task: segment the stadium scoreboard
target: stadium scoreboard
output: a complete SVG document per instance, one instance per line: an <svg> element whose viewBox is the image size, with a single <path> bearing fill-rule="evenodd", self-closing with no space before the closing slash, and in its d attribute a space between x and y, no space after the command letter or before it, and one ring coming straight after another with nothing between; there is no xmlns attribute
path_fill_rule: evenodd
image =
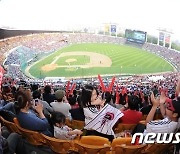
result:
<svg viewBox="0 0 180 154"><path fill-rule="evenodd" d="M126 41L138 43L142 44L146 42L146 38L147 32L134 30L126 29L125 32L125 38L128 40Z"/></svg>

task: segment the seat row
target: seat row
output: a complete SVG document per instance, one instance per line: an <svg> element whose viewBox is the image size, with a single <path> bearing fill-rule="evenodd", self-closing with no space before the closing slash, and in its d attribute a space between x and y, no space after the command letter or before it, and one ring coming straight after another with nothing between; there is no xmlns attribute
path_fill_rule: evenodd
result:
<svg viewBox="0 0 180 154"><path fill-rule="evenodd" d="M74 140L62 140L47 136L38 132L25 129L20 126L18 121L17 118L14 118L14 123L6 120L0 116L0 120L2 124L6 126L11 132L15 132L20 134L31 144L35 146L41 146L41 145L50 147L54 154L55 153L68 153L68 151L73 151L77 152L81 154L120 154L122 153L131 154L148 153L159 154L168 149L170 145L168 144L154 144L148 145L144 144L140 145L132 145L131 142L131 137L119 138L121 137L115 138L112 142L112 143L106 138L101 137L97 136L83 136Z"/></svg>

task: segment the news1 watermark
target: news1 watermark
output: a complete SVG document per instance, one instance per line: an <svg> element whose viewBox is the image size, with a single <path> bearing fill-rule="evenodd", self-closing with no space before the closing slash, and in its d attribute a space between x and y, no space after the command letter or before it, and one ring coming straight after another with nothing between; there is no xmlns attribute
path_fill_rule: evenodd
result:
<svg viewBox="0 0 180 154"><path fill-rule="evenodd" d="M180 142L180 133L148 133L145 135L142 133L135 133L132 138L131 143L134 144L134 143L139 144L145 143L146 144L150 144L157 143L162 144L171 143L175 144Z"/></svg>

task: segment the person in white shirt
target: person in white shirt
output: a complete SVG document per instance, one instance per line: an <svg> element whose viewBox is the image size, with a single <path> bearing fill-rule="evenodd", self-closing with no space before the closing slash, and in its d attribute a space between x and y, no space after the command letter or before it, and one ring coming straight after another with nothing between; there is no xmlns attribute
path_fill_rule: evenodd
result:
<svg viewBox="0 0 180 154"><path fill-rule="evenodd" d="M57 90L55 93L55 97L57 101L55 101L49 104L52 106L52 107L54 111L60 112L64 114L66 118L70 119L71 121L72 117L71 119L71 115L69 111L70 109L71 111L71 106L68 102L66 98L65 93L63 90Z"/></svg>
<svg viewBox="0 0 180 154"><path fill-rule="evenodd" d="M175 99L169 99L166 97L164 92L161 92L160 99L159 98L155 98L153 92L151 95L151 100L153 104L152 108L148 115L146 119L146 124L147 124L145 133L152 133L150 132L159 133L172 133L177 129L178 125L178 119L180 116L180 80L177 85L177 89L176 92L178 95L179 96ZM157 108L157 107L161 107L160 108L161 113L164 118L163 120L156 121L152 121Z"/></svg>
<svg viewBox="0 0 180 154"><path fill-rule="evenodd" d="M135 131L136 133L139 132L144 132L144 136L145 135L148 133L174 133L178 128L179 119L180 115L180 80L179 83L177 85L177 89L176 94L177 92L178 96L175 100L174 98L173 100L166 97L164 92L161 92L160 98L155 98L155 97L152 91L151 97L151 101L153 105L147 117L145 122L146 124L146 128L140 125L139 126ZM153 120L156 110L160 107L161 115L165 118L161 120Z"/></svg>
<svg viewBox="0 0 180 154"><path fill-rule="evenodd" d="M73 130L69 127L66 125L65 124L65 115L61 114L63 113L57 112L53 112L52 115L51 119L54 126L54 137L64 140L71 140L75 138L77 136L82 134L83 133L82 131L77 129Z"/></svg>
<svg viewBox="0 0 180 154"><path fill-rule="evenodd" d="M85 118L85 123L86 135L95 135L104 137L108 138L111 142L114 138L114 133L112 129L115 124L119 118L121 118L123 115L120 110L117 109L108 104L105 104L105 99L100 95L99 94L96 88L91 85L85 85L82 90L81 100L84 112Z"/></svg>
<svg viewBox="0 0 180 154"><path fill-rule="evenodd" d="M45 101L41 100L41 94L39 90L35 90L35 92L34 90L32 94L33 98L33 104L35 105L36 102L39 102L43 104L43 112L46 117L51 116L49 115L53 112L53 108Z"/></svg>

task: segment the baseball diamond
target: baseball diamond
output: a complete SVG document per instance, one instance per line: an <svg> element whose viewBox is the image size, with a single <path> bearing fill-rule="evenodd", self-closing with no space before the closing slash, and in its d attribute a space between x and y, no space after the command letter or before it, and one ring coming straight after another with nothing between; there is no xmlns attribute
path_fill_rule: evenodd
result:
<svg viewBox="0 0 180 154"><path fill-rule="evenodd" d="M174 67L164 59L154 54L139 48L131 47L126 45L122 45L103 43L83 43L79 44L73 44L63 48L57 51L38 61L30 66L26 69L26 73L32 77L38 78L51 77L88 77L95 76L98 74L106 75L119 74L144 74L151 73L166 72L173 71Z"/></svg>

